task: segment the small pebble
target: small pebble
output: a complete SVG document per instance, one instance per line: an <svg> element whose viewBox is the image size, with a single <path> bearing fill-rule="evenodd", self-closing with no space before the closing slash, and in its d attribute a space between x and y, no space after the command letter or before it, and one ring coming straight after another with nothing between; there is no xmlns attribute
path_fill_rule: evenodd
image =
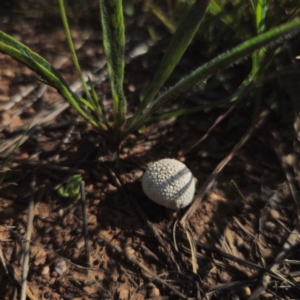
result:
<svg viewBox="0 0 300 300"><path fill-rule="evenodd" d="M149 290L148 294L149 298L155 298L160 296L160 290L156 287L152 288L151 290Z"/></svg>
<svg viewBox="0 0 300 300"><path fill-rule="evenodd" d="M93 203L94 206L98 206L100 204L101 200L99 199L95 199L93 202Z"/></svg>
<svg viewBox="0 0 300 300"><path fill-rule="evenodd" d="M276 230L276 224L275 223L268 221L270 222L266 222L265 225L265 229L271 232L272 232Z"/></svg>
<svg viewBox="0 0 300 300"><path fill-rule="evenodd" d="M110 192L116 192L118 190L117 187L116 187L109 183L107 186L107 191Z"/></svg>
<svg viewBox="0 0 300 300"><path fill-rule="evenodd" d="M130 246L126 246L125 248L125 252L129 255L133 255L135 252L135 250Z"/></svg>
<svg viewBox="0 0 300 300"><path fill-rule="evenodd" d="M54 270L51 274L52 279L53 278L57 278L58 277L58 273L55 271Z"/></svg>
<svg viewBox="0 0 300 300"><path fill-rule="evenodd" d="M270 211L270 215L275 219L279 219L280 217L280 215L278 211L274 209L271 209Z"/></svg>
<svg viewBox="0 0 300 300"><path fill-rule="evenodd" d="M225 272L221 272L219 275L220 281L224 283L230 282L232 278L229 274Z"/></svg>
<svg viewBox="0 0 300 300"><path fill-rule="evenodd" d="M120 290L118 299L121 300L125 300L129 299L129 290L126 288L121 288Z"/></svg>
<svg viewBox="0 0 300 300"><path fill-rule="evenodd" d="M50 270L49 266L44 266L41 272L41 275L48 275L49 274L49 270Z"/></svg>
<svg viewBox="0 0 300 300"><path fill-rule="evenodd" d="M131 92L135 92L136 90L135 86L131 84L128 85L128 90Z"/></svg>
<svg viewBox="0 0 300 300"><path fill-rule="evenodd" d="M44 298L46 299L50 299L51 297L51 293L50 292L46 292L45 294L44 292Z"/></svg>
<svg viewBox="0 0 300 300"><path fill-rule="evenodd" d="M66 264L65 260L61 260L63 259L59 260L55 262L55 266L54 268L56 272L60 275L62 275L65 271L66 273L67 268L67 264Z"/></svg>
<svg viewBox="0 0 300 300"><path fill-rule="evenodd" d="M83 237L81 237L76 243L76 248L79 249L83 247L85 243L85 241Z"/></svg>

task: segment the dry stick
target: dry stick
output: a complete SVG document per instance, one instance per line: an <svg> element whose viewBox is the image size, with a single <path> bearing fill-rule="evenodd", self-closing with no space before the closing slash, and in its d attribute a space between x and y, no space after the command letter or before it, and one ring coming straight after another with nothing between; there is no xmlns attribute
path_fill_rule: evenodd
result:
<svg viewBox="0 0 300 300"><path fill-rule="evenodd" d="M22 169L30 167L43 168L49 169L62 171L74 173L76 172L82 174L83 172L83 170L65 166L62 166L58 164L56 165L51 163L43 162L32 161L24 160L20 160L17 159L13 160L13 163L17 163L18 165L11 167L11 170L15 170L20 168Z"/></svg>
<svg viewBox="0 0 300 300"><path fill-rule="evenodd" d="M290 234L287 240L283 246L281 251L276 257L274 261L268 268L271 271L275 272L278 265L281 262L300 244L300 234L299 211L299 204L297 198L297 186L295 178L293 173L293 169L291 165L290 166L287 159L286 161L287 156L284 150L284 145L280 136L279 132L272 132L273 137L272 141L271 141L286 176L290 193L294 201L295 207L297 213L296 220L296 225L294 229ZM254 300L258 298L265 290L271 279L269 275L265 274L262 279L260 284L255 290L252 294L247 300Z"/></svg>
<svg viewBox="0 0 300 300"><path fill-rule="evenodd" d="M251 90L254 84L253 82L247 86L243 92L239 95L235 102L224 114L219 116L215 121L214 123L202 137L196 143L179 155L178 159L182 158L183 157L195 147L205 140L217 125L223 120L231 113L244 97L244 96L248 94Z"/></svg>
<svg viewBox="0 0 300 300"><path fill-rule="evenodd" d="M240 277L245 277L249 275L245 272L247 271L242 270L234 265L230 264L226 264L226 263L215 258L207 256L198 252L197 253L197 260L200 260L213 263L215 265L223 269L225 269L235 273ZM182 246L183 252L184 252L190 255L191 253L190 249L184 246Z"/></svg>
<svg viewBox="0 0 300 300"><path fill-rule="evenodd" d="M195 147L205 140L217 125L229 115L237 105L243 97L245 94L245 93L249 91L252 86L252 85L246 89L240 96L238 100L222 115L221 115L216 119L214 123L202 137L194 144L189 148L181 153L178 158L179 160L183 157Z"/></svg>
<svg viewBox="0 0 300 300"><path fill-rule="evenodd" d="M191 250L192 266L192 270L194 274L197 274L198 269L197 258L197 251L195 241L192 234L189 224L189 222L186 222L184 225L185 232L189 242Z"/></svg>
<svg viewBox="0 0 300 300"><path fill-rule="evenodd" d="M36 184L36 170L34 169L33 168L32 173L30 186L31 188L31 195L29 200L29 204L28 211L29 211L28 216L27 228L25 236L26 240L31 240L32 226L34 215L34 196ZM29 248L30 244L26 241L23 245L22 257L21 258L23 264L22 277L22 281L21 294L20 299L22 300L26 300L27 278L28 271L29 255Z"/></svg>
<svg viewBox="0 0 300 300"><path fill-rule="evenodd" d="M269 110L265 110L260 113L256 124L250 127L250 128L244 135L229 154L221 161L215 169L202 186L198 189L197 194L190 207L181 219L180 223L183 227L186 222L197 209L202 201L206 193L211 189L215 182L217 177L230 160L232 159L237 152L247 141L253 133L253 131L260 127L263 124L269 113Z"/></svg>
<svg viewBox="0 0 300 300"><path fill-rule="evenodd" d="M251 279L251 277L248 279L240 281L228 282L228 283L212 285L207 287L207 291L211 292L215 292L224 290L228 290L237 289L239 288L256 284L258 280L254 278L253 279L253 275Z"/></svg>
<svg viewBox="0 0 300 300"><path fill-rule="evenodd" d="M29 252L30 242L28 242L31 238L32 229L33 225L33 220L35 213L35 211L37 207L45 192L45 187L43 187L40 191L35 205L34 201L34 197L36 182L36 172L35 168L32 172L31 184L31 195L29 200L29 204L28 211L29 211L28 216L27 228L26 232L25 237L26 240L23 245L23 250L21 259L23 263L22 278L21 296L20 298L21 300L25 300L28 291L27 286L28 263L29 261Z"/></svg>
<svg viewBox="0 0 300 300"><path fill-rule="evenodd" d="M60 157L61 152L62 152L66 145L69 141L72 134L75 128L75 126L74 124L70 126L70 127L65 134L64 138L62 140L59 146L58 153L53 156L53 160L54 162L58 162Z"/></svg>
<svg viewBox="0 0 300 300"><path fill-rule="evenodd" d="M28 211L27 230L26 228L25 238L30 241L33 227L33 221L35 213L35 210L45 190L41 188L39 195L40 196L35 206L34 199L36 184L36 171L35 167L32 171L32 173L30 183L31 194L29 200ZM20 299L22 300L26 300L27 292L27 277L28 273L29 255L30 242L25 242L23 245L21 260L22 265L23 263L22 274L22 279L21 294ZM35 154L37 154L38 153L39 143L38 139L37 138L36 145ZM39 156L35 155L35 160L37 160Z"/></svg>
<svg viewBox="0 0 300 300"><path fill-rule="evenodd" d="M131 255L130 255L125 251L122 250L119 246L112 243L107 239L100 234L99 237L107 244L121 255L127 258L127 260L136 265L141 269L146 272L153 277L153 279L169 288L172 291L181 298L183 299L187 299L187 296L186 296L169 284L165 281L160 278L155 274L148 268L138 261Z"/></svg>
<svg viewBox="0 0 300 300"><path fill-rule="evenodd" d="M82 205L83 223L83 227L85 243L85 249L86 263L87 267L90 267L90 251L89 242L88 225L86 207L85 186L84 181L81 181L80 184L81 199Z"/></svg>
<svg viewBox="0 0 300 300"><path fill-rule="evenodd" d="M0 243L0 261L2 265L6 275L7 275L10 281L13 282L8 270L6 264L3 254L2 247Z"/></svg>

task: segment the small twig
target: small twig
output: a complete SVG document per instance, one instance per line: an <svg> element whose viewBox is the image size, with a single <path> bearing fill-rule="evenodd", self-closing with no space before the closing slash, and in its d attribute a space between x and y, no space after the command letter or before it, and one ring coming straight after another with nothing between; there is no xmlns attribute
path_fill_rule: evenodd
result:
<svg viewBox="0 0 300 300"><path fill-rule="evenodd" d="M31 185L30 183L31 191L31 195L29 201L28 212L29 210L28 217L27 228L25 236L26 239L29 240L31 239L32 227L34 215L34 196L36 184L36 170L34 169L32 170ZM22 300L26 300L27 282L28 267L29 259L29 251L30 243L28 242L24 242L23 247L22 255L21 259L23 264L22 277L22 281L21 294L20 299Z"/></svg>
<svg viewBox="0 0 300 300"><path fill-rule="evenodd" d="M253 276L251 276L251 277L245 280L239 281L230 282L222 284L210 285L212 286L207 287L207 291L211 292L214 291L228 290L237 289L242 287L255 285L258 281L258 279Z"/></svg>
<svg viewBox="0 0 300 300"><path fill-rule="evenodd" d="M2 265L6 275L7 275L10 281L12 282L12 279L8 271L5 260L4 258L1 243L0 245L0 261Z"/></svg>
<svg viewBox="0 0 300 300"><path fill-rule="evenodd" d="M176 219L176 220L173 227L173 237L174 249L178 252L179 252L176 239L176 230L179 219Z"/></svg>
<svg viewBox="0 0 300 300"><path fill-rule="evenodd" d="M21 284L21 294L20 299L25 300L28 292L27 285L27 280L29 260L29 254L30 242L28 242L31 238L32 231L33 225L33 221L36 209L40 201L43 196L45 191L45 186L40 191L35 205L34 199L36 184L36 171L35 167L32 171L32 174L30 183L31 195L29 199L27 229L26 228L25 239L28 240L24 242L22 252L21 261L23 265ZM37 138L35 153L38 154L39 142ZM38 160L38 155L36 155L35 160Z"/></svg>
<svg viewBox="0 0 300 300"><path fill-rule="evenodd" d="M249 276L248 272L244 271L243 269L239 268L235 265L226 263L217 259L213 257L207 256L198 252L197 253L197 260L200 260L213 263L215 265L223 269L225 269L235 273L240 277L242 277ZM188 254L191 255L191 250L188 248L184 246L182 246L183 251Z"/></svg>
<svg viewBox="0 0 300 300"><path fill-rule="evenodd" d="M250 236L254 239L255 239L255 234L254 234L244 227L240 221L237 219L239 218L233 217L233 219L237 224L246 234Z"/></svg>
<svg viewBox="0 0 300 300"><path fill-rule="evenodd" d="M194 144L180 154L178 158L180 161L180 158L184 157L189 152L205 140L217 125L229 115L237 105L240 101L238 101L242 98L240 95L240 99L235 102L224 114L219 116L215 121L214 123L200 139Z"/></svg>
<svg viewBox="0 0 300 300"><path fill-rule="evenodd" d="M90 267L90 251L89 242L88 225L86 207L85 186L84 181L81 181L80 183L81 201L82 205L83 223L83 228L85 243L85 249L86 263L87 267Z"/></svg>
<svg viewBox="0 0 300 300"><path fill-rule="evenodd" d="M197 257L197 251L195 241L192 234L189 223L190 222L186 222L184 225L184 227L186 234L187 237L190 245L191 255L192 265L192 269L194 274L197 274L198 270Z"/></svg>
<svg viewBox="0 0 300 300"><path fill-rule="evenodd" d="M37 168L42 168L56 170L74 173L78 173L82 174L84 170L69 167L57 164L51 163L42 162L26 160L13 160L13 163L17 163L18 165L11 167L11 170L21 169L32 168L33 166Z"/></svg>
<svg viewBox="0 0 300 300"><path fill-rule="evenodd" d="M61 152L63 151L66 146L66 145L69 141L72 134L75 128L75 126L73 123L68 129L66 133L59 146L59 148L56 154L54 155L53 160L54 162L58 162L60 157Z"/></svg>

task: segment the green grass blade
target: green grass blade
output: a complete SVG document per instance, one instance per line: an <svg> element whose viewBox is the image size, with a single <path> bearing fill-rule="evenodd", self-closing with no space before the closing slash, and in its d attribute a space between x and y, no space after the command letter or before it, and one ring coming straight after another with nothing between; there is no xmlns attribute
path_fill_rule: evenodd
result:
<svg viewBox="0 0 300 300"><path fill-rule="evenodd" d="M88 79L88 84L91 91L91 95L94 107L98 114L102 115L103 114L102 109L100 105L99 99L97 95L96 91L91 80L90 79L89 77Z"/></svg>
<svg viewBox="0 0 300 300"><path fill-rule="evenodd" d="M256 24L257 33L259 34L265 31L265 23L266 11L266 7L267 5L266 0L256 0L255 14Z"/></svg>
<svg viewBox="0 0 300 300"><path fill-rule="evenodd" d="M61 16L65 30L69 47L72 57L74 64L80 80L82 84L84 90L86 94L89 101L91 102L91 97L88 89L82 74L80 67L75 50L72 39L69 27L66 13L64 4L64 0L58 0L59 2L59 4Z"/></svg>
<svg viewBox="0 0 300 300"><path fill-rule="evenodd" d="M217 15L221 14L223 9L223 6L218 3L219 2L215 0L211 0L210 7L209 5L209 10L212 14ZM230 14L225 14L220 17L225 24L230 26L233 22L234 21Z"/></svg>
<svg viewBox="0 0 300 300"><path fill-rule="evenodd" d="M254 10L255 16L255 20L256 30L257 34L262 34L265 30L266 7L267 5L266 0L255 0L255 6ZM252 71L253 75L258 72L259 68L259 65L264 55L265 51L265 49L260 49L260 50L252 55Z"/></svg>
<svg viewBox="0 0 300 300"><path fill-rule="evenodd" d="M288 37L293 33L300 30L300 19L296 19L296 20L280 26L267 32L253 38L218 56L202 66L198 68L189 75L182 79L176 84L168 90L160 95L143 114L138 121L133 124L130 128L136 128L173 97L176 97L185 91L213 74L223 68L227 67L243 58L247 57L255 51L263 47L265 47L275 42L282 37Z"/></svg>
<svg viewBox="0 0 300 300"><path fill-rule="evenodd" d="M115 126L120 128L126 119L126 101L123 90L124 66L124 53L125 41L124 28L122 4L122 0L99 0L103 35L103 41L111 87L114 102L115 122Z"/></svg>
<svg viewBox="0 0 300 300"><path fill-rule="evenodd" d="M68 85L61 75L43 58L23 44L19 42L10 36L1 31L0 32L0 52L7 54L18 61L25 65L34 71L38 74L45 80L47 84L55 88L70 104L79 114L91 124L97 128L100 127L99 126L86 111L85 112L79 104L80 103L79 96L72 92Z"/></svg>
<svg viewBox="0 0 300 300"><path fill-rule="evenodd" d="M145 107L146 108L153 100L155 96L159 90L168 78L176 66L192 40L199 27L208 7L210 0L197 0L194 4L189 10L185 16L182 20L160 64L153 80L149 87L141 104L130 121L132 125L139 116Z"/></svg>
<svg viewBox="0 0 300 300"><path fill-rule="evenodd" d="M157 116L152 117L148 120L146 120L150 122L154 121L157 121L170 118L198 112L208 109L219 107L227 104L232 103L243 97L246 90L254 84L253 81L252 74L250 73L247 78L243 81L235 92L231 95L223 99L218 100L211 103L205 104L190 108L180 109L162 114Z"/></svg>
<svg viewBox="0 0 300 300"><path fill-rule="evenodd" d="M255 8L254 6L255 19L256 31L258 35L264 32L265 30L266 8L266 4L267 6L266 0L255 0ZM263 76L263 72L261 70L262 61L265 53L265 48L264 50L263 48L258 51L252 54L252 76L256 78L257 77L261 77ZM252 122L253 122L257 119L257 115L259 111L262 104L262 85L260 85L257 90L254 103L252 115Z"/></svg>
<svg viewBox="0 0 300 300"><path fill-rule="evenodd" d="M160 8L154 3L153 4L152 0L148 0L150 1L146 1L147 6L149 6L152 12L162 23L167 28L173 33L176 31L176 26L172 20L162 12Z"/></svg>

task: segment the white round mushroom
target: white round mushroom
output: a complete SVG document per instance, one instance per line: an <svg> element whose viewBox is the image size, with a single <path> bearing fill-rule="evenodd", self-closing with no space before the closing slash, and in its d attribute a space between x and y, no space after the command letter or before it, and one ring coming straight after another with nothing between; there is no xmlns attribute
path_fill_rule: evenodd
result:
<svg viewBox="0 0 300 300"><path fill-rule="evenodd" d="M170 209L177 209L184 208L192 202L195 191L195 182L191 171L182 163L174 159L163 159L151 164L146 170L142 179L142 186L145 193L151 200Z"/></svg>

